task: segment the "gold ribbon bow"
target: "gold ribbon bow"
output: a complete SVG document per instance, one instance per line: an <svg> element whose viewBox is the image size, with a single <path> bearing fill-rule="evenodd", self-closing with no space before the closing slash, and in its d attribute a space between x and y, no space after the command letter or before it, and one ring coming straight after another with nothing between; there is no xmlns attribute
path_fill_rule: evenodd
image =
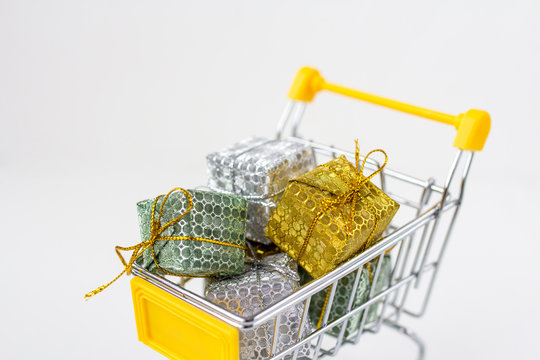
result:
<svg viewBox="0 0 540 360"><path fill-rule="evenodd" d="M159 265L156 257L154 244L159 241L172 241L187 240L207 242L220 245L238 248L246 250L246 247L239 245L224 242L200 237L188 236L160 236L163 232L190 212L193 206L193 201L191 196L187 190L179 187L173 189L166 194L157 196L154 200L151 213L151 222L150 237L146 240L132 246L126 247L116 246L115 250L122 263L124 266L124 270L110 282L101 286L85 295L85 300L101 292L121 277L125 273L129 275L136 259L146 250L150 248L152 252L154 262L158 269L169 275L193 278L197 276L177 274L170 272ZM182 214L161 226L161 221L165 204L171 194L176 191L182 191L188 200L189 203L187 208ZM155 215L158 199L164 197L160 207L158 219L155 221ZM131 257L127 263L120 251L132 251Z"/></svg>
<svg viewBox="0 0 540 360"><path fill-rule="evenodd" d="M342 208L350 203L350 216L347 227L350 236L353 230L354 224L355 205L358 197L365 198L361 193L362 186L369 181L375 176L381 172L388 162L388 155L381 149L376 149L369 152L364 158L359 169L359 153L358 140L355 140L356 149L355 150L355 160L356 170L358 177L358 181L350 182L346 179L342 177L343 181L349 184L349 191L343 194L338 196L333 200L324 200L323 206L316 215L309 228L303 243L298 254L297 261L303 255L317 223L328 210L332 208ZM367 177L363 177L363 170L367 159L375 152L380 152L384 154L385 160L383 164L377 170ZM360 250L365 250L369 245L376 230L380 219L376 214L375 208L371 204L367 203L375 218L375 224L362 249Z"/></svg>

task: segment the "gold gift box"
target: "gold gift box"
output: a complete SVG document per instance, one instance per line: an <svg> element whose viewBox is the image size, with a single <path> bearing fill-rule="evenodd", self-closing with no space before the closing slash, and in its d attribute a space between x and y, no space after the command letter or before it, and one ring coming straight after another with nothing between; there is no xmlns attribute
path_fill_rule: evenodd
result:
<svg viewBox="0 0 540 360"><path fill-rule="evenodd" d="M281 200L271 217L266 229L266 236L299 263L312 277L317 278L331 271L354 255L368 248L377 242L399 208L399 204L392 199L370 181L382 168L367 177L362 174L364 164L358 170L358 154L355 168L344 156L336 158L289 182Z"/></svg>

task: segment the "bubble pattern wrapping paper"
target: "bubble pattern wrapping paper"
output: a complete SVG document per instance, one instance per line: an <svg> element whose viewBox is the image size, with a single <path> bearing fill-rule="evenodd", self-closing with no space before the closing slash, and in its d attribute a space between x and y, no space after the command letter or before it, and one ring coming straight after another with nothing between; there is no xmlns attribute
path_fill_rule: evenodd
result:
<svg viewBox="0 0 540 360"><path fill-rule="evenodd" d="M299 288L299 277L296 263L286 254L281 253L264 257L259 263L248 265L248 271L244 274L237 276L210 280L206 290L206 298L221 307L233 313L246 317L251 317L281 300ZM275 318L256 328L247 330L240 330L239 335L241 360L267 359L295 343L297 338L304 309L304 302L287 308L279 316L276 351L272 353L272 341L275 324ZM309 345L307 344L299 350L299 358L309 355ZM311 327L307 318L302 331L304 336L310 333ZM293 355L289 355L284 359L290 359Z"/></svg>
<svg viewBox="0 0 540 360"><path fill-rule="evenodd" d="M337 198L350 192L353 187L365 178L344 156L340 156L289 182L281 200L271 217L265 235L300 264L315 279L331 271L355 254L376 243L399 208L399 204L393 200L368 180L359 187L356 200L338 207L330 207L317 219L318 214L323 211L325 204L335 202ZM312 233L305 246L303 246L311 224L315 223Z"/></svg>
<svg viewBox="0 0 540 360"><path fill-rule="evenodd" d="M315 165L313 154L310 147L288 140L269 140L262 138L250 138L207 156L207 163L209 175L209 187L214 189L247 196L249 201L247 227L247 237L252 240L266 244L272 243L264 234L265 228L275 207L290 179L300 175L312 169Z"/></svg>
<svg viewBox="0 0 540 360"><path fill-rule="evenodd" d="M164 231L163 236L197 236L233 244L245 246L245 232L247 212L247 201L239 196L196 190L188 190L192 198L193 206L188 214ZM245 251L238 248L193 240L167 240L156 242L155 247L156 258L160 266L171 273L195 276L224 275L239 274L245 270L244 263ZM171 194L165 205L161 222L164 224L185 212L189 204L185 195L179 191ZM147 199L137 204L141 235L142 239L147 239L150 235L151 215L154 199ZM147 249L137 261L143 268L156 273L162 273L155 265L151 249ZM157 200L156 210L161 206L163 198Z"/></svg>

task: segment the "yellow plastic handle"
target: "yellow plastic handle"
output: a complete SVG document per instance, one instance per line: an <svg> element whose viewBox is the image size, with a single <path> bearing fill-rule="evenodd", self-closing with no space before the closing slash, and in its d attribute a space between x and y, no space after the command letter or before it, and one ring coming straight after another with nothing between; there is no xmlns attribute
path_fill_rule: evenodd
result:
<svg viewBox="0 0 540 360"><path fill-rule="evenodd" d="M454 126L457 130L457 134L453 145L459 149L475 151L481 151L490 132L491 121L489 113L482 110L471 109L464 114L460 114L456 116L435 111L374 95L327 82L316 69L305 67L298 72L289 92L288 97L293 100L311 102L319 91L325 90L382 106Z"/></svg>

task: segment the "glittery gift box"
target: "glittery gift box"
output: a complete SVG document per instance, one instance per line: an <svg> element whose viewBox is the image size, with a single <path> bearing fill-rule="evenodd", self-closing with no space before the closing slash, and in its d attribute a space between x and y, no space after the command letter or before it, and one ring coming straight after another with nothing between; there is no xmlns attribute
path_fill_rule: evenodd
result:
<svg viewBox="0 0 540 360"><path fill-rule="evenodd" d="M247 238L266 244L270 243L264 232L269 219L287 184L288 180L313 169L315 164L311 147L288 140L269 140L262 138L250 138L207 156L207 163L209 175L208 186L216 190L233 193L245 196L249 200L247 227Z"/></svg>
<svg viewBox="0 0 540 360"><path fill-rule="evenodd" d="M385 255L376 280L373 276L377 266L377 259L367 264L369 265L363 267L351 309L355 309L363 304L368 300L371 287L374 282L375 284L373 296L377 295L388 286L389 278L391 270L391 259L389 255ZM356 271L339 280L338 282L333 302L328 318L328 322L332 322L346 314L354 283ZM313 324L318 327L320 322L325 303L326 296L328 289L313 295L309 309L309 314ZM363 312L359 312L349 318L344 335L346 338L360 328L362 319ZM376 320L379 307L382 302L378 302L369 306L364 324L366 325ZM343 325L339 325L332 328L328 333L335 336L339 335ZM304 275L302 281L305 282L311 280L309 276Z"/></svg>
<svg viewBox="0 0 540 360"><path fill-rule="evenodd" d="M279 253L264 258L248 265L248 271L244 274L232 277L210 279L206 291L206 298L221 307L233 313L246 317L251 317L281 300L299 288L299 278L296 264L287 254ZM287 307L279 316L279 322L276 349L272 352L272 342L277 316L254 329L240 330L239 335L241 360L267 359L283 350L287 347L295 344L302 319L304 303ZM309 345L307 344L299 349L299 358L309 355ZM308 335L311 330L311 326L306 317L306 322L303 326L302 336ZM293 356L289 354L285 359L289 359Z"/></svg>
<svg viewBox="0 0 540 360"><path fill-rule="evenodd" d="M359 170L344 157L340 156L327 163L322 165L303 175L290 181L276 209L273 213L266 229L266 236L299 263L312 277L317 278L331 271L355 254L368 248L377 242L399 208L399 204L394 201L362 175Z"/></svg>
<svg viewBox="0 0 540 360"><path fill-rule="evenodd" d="M198 237L225 244L215 243L193 239L179 240L160 240L154 244L155 258L160 267L173 274L192 276L229 275L242 273L245 269L244 261L245 255L245 233L247 210L247 201L239 196L197 190L186 190L191 196L193 204L191 210L182 218L166 229L160 236L171 237ZM181 215L188 209L189 201L184 193L179 191L172 193L166 201L162 212L161 225L165 224ZM151 221L154 199L141 201L137 205L142 240L148 239L151 235ZM163 275L165 273L156 266L152 252L150 248L143 252L137 262L146 269ZM155 221L163 201L163 197L158 199L155 205ZM225 245L227 244L236 245L236 247Z"/></svg>

